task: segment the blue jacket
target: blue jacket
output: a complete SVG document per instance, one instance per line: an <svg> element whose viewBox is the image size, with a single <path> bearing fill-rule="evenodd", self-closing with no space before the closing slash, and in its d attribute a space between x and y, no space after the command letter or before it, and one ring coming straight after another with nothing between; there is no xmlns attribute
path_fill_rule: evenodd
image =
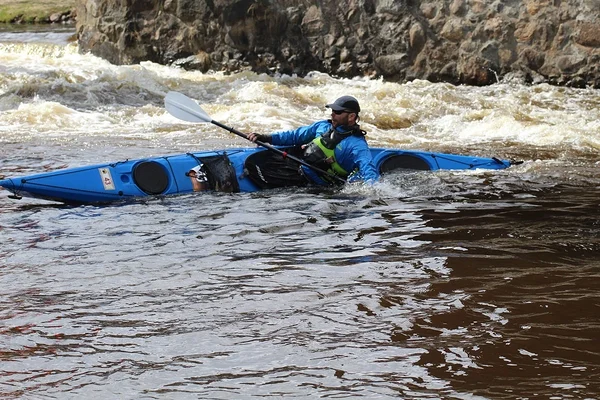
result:
<svg viewBox="0 0 600 400"><path fill-rule="evenodd" d="M363 180L369 182L376 182L379 178L379 174L374 164L367 142L363 136L352 135L343 139L336 147L334 151L335 158L338 164L345 170L351 173L349 181ZM285 146L297 146L310 143L316 137L321 136L329 131L332 126L329 120L319 121L307 126L300 127L294 130L278 132L271 135L272 145ZM302 166L304 174L318 184L326 184L314 171L307 167ZM339 126L337 131L344 132ZM352 174L353 170L357 170L356 174Z"/></svg>

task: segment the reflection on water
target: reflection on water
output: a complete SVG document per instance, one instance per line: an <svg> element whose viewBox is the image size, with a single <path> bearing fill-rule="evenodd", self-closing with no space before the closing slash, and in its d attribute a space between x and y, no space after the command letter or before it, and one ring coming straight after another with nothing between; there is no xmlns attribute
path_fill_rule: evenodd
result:
<svg viewBox="0 0 600 400"><path fill-rule="evenodd" d="M377 81L336 79L316 73L306 78L192 73L148 63L134 66L113 66L68 46L0 45L0 175L12 176L106 161L245 145L241 140L213 126L188 124L172 119L161 106L163 94L174 89L196 98L214 118L242 130L264 132L293 126L326 116L322 107L327 98L347 93L361 95L364 125L371 144L523 159L526 163L501 171L395 173L374 187L350 186L340 190L269 191L252 194L198 194L154 199L106 207L70 207L33 200L12 201L0 192L0 398L174 398L238 399L267 397L408 398L596 398L600 395L598 355L600 272L598 145L600 136L599 91L500 84L483 89L417 82L402 85Z"/></svg>
<svg viewBox="0 0 600 400"><path fill-rule="evenodd" d="M590 217L598 192L569 207L573 193L553 189L541 195L523 198L522 193L489 193L493 199L455 197L403 199L354 194L301 192L290 198L288 191L237 195L200 194L112 207L25 207L0 214L2 234L11 238L3 249L0 282L11 290L2 297L2 392L13 395L32 390L77 395L109 393L104 382L129 382L117 392L132 398L141 386L150 397L195 395L205 398L248 398L275 395L404 398L481 396L487 398L514 397L516 380L522 393L567 394L576 397L598 392L596 336L599 271L593 257L599 250L597 221ZM452 189L459 192L471 178L467 176Z"/></svg>

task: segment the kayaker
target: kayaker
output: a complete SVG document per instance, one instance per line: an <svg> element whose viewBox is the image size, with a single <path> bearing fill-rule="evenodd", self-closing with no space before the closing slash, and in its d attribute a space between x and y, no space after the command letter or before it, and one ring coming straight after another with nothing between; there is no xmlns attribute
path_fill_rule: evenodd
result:
<svg viewBox="0 0 600 400"><path fill-rule="evenodd" d="M303 126L293 130L277 132L269 135L265 134L253 133L248 134L248 139L252 141L256 140L278 146L293 146L300 150L299 155L303 160L312 165L350 181L364 181L370 183L376 182L379 178L379 174L375 166L365 137L366 133L358 126L360 107L358 100L351 96L346 95L325 106L331 109L331 119L318 121L308 126ZM320 174L305 165L295 169L307 183L311 182L321 185L329 185L335 180L325 174ZM286 171L286 180L295 178L289 176L289 171ZM265 163L262 168L268 165L272 167L276 163Z"/></svg>

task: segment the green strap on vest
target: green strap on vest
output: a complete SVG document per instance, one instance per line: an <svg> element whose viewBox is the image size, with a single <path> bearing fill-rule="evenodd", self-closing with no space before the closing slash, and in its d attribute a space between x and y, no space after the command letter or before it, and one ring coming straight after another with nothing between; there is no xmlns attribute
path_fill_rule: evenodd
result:
<svg viewBox="0 0 600 400"><path fill-rule="evenodd" d="M345 179L349 174L346 170L341 167L335 158L335 147L332 149L327 148L323 142L321 136L314 138L312 144L316 145L323 153L323 161L326 159L332 159L335 161L331 164L328 164L329 168L326 170Z"/></svg>
<svg viewBox="0 0 600 400"><path fill-rule="evenodd" d="M345 133L337 132L333 127L326 133L313 139L305 148L303 158L306 162L330 173L345 179L354 171L348 172L338 163L335 157L335 148L346 138L351 135L359 136L363 136L367 133L359 129L361 128L357 125L351 130ZM318 175L324 180L331 182L331 177ZM328 159L334 160L329 164Z"/></svg>

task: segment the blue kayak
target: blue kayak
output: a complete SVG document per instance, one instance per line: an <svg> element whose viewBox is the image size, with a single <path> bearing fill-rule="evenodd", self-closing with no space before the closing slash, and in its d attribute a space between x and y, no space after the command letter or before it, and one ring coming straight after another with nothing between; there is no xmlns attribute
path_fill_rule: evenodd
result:
<svg viewBox="0 0 600 400"><path fill-rule="evenodd" d="M270 151L258 147L230 149L219 151L207 151L116 162L64 169L27 176L7 178L0 181L0 185L12 193L11 198L31 197L71 204L88 204L124 201L151 196L163 196L189 193L201 190L209 190L229 192L253 192L268 188L258 180L255 173L251 173L254 159L264 157ZM371 148L374 162L382 175L395 171L406 170L466 170L483 169L498 170L512 166L510 161L500 159L417 151L377 148Z"/></svg>

